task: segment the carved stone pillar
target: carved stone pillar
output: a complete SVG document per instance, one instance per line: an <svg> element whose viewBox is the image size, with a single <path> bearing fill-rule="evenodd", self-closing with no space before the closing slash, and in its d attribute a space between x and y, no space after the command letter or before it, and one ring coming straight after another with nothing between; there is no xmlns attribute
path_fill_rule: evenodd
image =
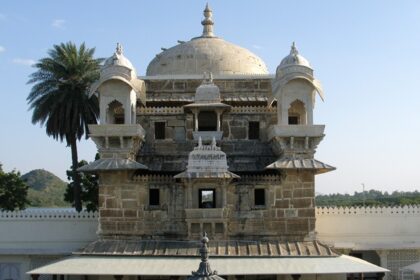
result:
<svg viewBox="0 0 420 280"><path fill-rule="evenodd" d="M291 276L293 280L299 280L301 276L300 274L292 274Z"/></svg>

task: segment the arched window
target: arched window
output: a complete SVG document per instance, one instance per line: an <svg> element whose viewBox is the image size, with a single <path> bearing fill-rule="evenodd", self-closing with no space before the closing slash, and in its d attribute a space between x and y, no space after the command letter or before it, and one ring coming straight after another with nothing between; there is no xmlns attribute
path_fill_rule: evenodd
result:
<svg viewBox="0 0 420 280"><path fill-rule="evenodd" d="M217 116L215 112L209 111L203 111L199 113L198 118L198 130L201 131L217 131Z"/></svg>
<svg viewBox="0 0 420 280"><path fill-rule="evenodd" d="M116 100L115 100L108 104L107 115L107 123L112 124L124 124L125 120L124 119L124 109L122 104Z"/></svg>
<svg viewBox="0 0 420 280"><path fill-rule="evenodd" d="M295 100L295 101L291 103L289 108L288 111L288 124L290 125L307 124L307 117L306 112L305 105L302 101L298 100Z"/></svg>

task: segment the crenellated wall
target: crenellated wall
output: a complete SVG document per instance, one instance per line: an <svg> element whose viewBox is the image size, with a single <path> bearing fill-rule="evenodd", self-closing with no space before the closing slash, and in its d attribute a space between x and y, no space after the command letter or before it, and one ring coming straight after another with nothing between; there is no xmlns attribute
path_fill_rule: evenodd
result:
<svg viewBox="0 0 420 280"><path fill-rule="evenodd" d="M317 236L319 240L324 241L336 247L357 250L404 248L420 248L420 206L403 206L399 207L318 207L316 210L316 226Z"/></svg>
<svg viewBox="0 0 420 280"><path fill-rule="evenodd" d="M29 255L34 254L56 254L54 255L66 254L85 246L90 242L96 239L96 233L98 225L98 213L84 212L79 213L72 209L58 209L28 209L23 211L5 212L0 212L0 252L3 254L25 254Z"/></svg>

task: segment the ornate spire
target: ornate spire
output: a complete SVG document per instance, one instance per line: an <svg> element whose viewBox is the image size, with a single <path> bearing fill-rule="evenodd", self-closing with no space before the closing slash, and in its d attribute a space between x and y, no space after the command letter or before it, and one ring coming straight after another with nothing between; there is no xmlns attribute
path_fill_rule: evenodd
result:
<svg viewBox="0 0 420 280"><path fill-rule="evenodd" d="M203 32L202 37L214 37L213 28L214 23L212 19L212 11L207 2L204 12L203 10L203 13L205 18L204 19L201 23L203 26Z"/></svg>
<svg viewBox="0 0 420 280"><path fill-rule="evenodd" d="M299 54L298 50L297 49L294 41L293 40L290 52L290 54L295 56Z"/></svg>
<svg viewBox="0 0 420 280"><path fill-rule="evenodd" d="M121 44L119 43L118 42L116 48L116 52L118 55L122 55L123 53L123 48Z"/></svg>
<svg viewBox="0 0 420 280"><path fill-rule="evenodd" d="M200 277L208 277L211 279L217 280L221 280L224 279L218 276L217 275L217 271L212 271L210 267L210 265L208 261L209 252L208 247L209 237L208 239L207 235L205 231L201 240L202 245L199 251L200 252L201 260L198 270L196 272L192 271L192 277L187 278L191 280L194 279L203 279Z"/></svg>

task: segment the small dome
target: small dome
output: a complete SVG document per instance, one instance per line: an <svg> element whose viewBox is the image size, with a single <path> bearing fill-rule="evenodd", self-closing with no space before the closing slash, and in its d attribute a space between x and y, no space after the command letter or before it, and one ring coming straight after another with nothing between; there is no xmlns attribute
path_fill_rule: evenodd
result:
<svg viewBox="0 0 420 280"><path fill-rule="evenodd" d="M135 71L135 69L131 62L123 55L123 51L122 46L120 43L117 43L116 51L115 52L112 56L105 60L103 68L107 68L106 67L115 65L122 66L128 68L133 71Z"/></svg>
<svg viewBox="0 0 420 280"><path fill-rule="evenodd" d="M294 42L292 43L290 54L284 58L281 62L279 66L279 68L288 66L293 65L297 65L304 66L310 68L311 68L311 66L308 60L299 54Z"/></svg>
<svg viewBox="0 0 420 280"><path fill-rule="evenodd" d="M203 28L203 32L202 36L194 38L187 42L182 42L178 45L168 49L163 49L164 51L156 56L150 63L147 68L146 75L150 76L161 75L175 75L196 74L201 75L205 72L211 72L214 74L268 74L268 70L263 60L248 50L214 36L213 29L212 11L207 4L204 14L205 18L202 22Z"/></svg>

